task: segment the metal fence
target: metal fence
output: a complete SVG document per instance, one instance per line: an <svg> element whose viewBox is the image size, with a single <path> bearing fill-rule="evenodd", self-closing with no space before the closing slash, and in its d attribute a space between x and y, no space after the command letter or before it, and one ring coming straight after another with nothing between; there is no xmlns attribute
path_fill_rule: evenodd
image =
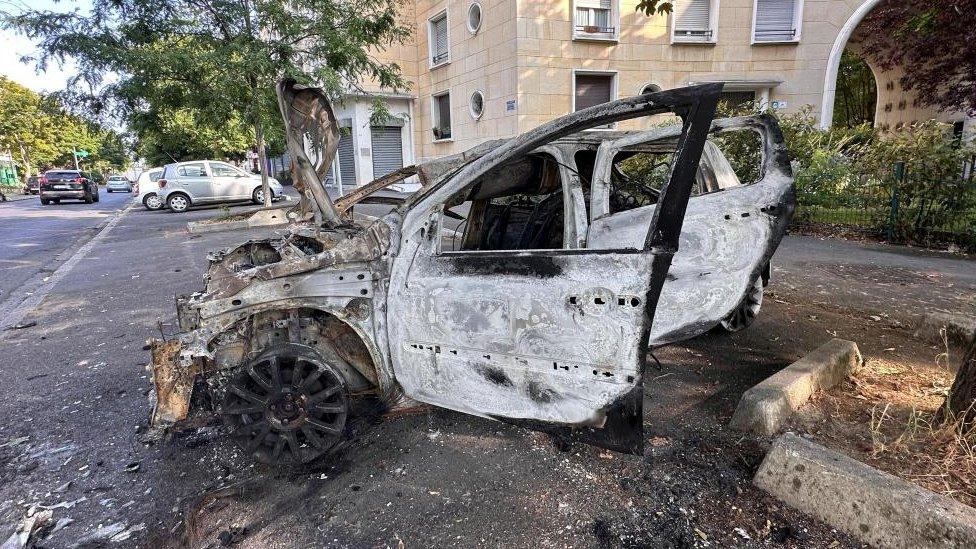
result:
<svg viewBox="0 0 976 549"><path fill-rule="evenodd" d="M976 177L973 157L966 161L956 176L934 180L924 174L913 173L911 167L899 162L892 166L888 176L881 179L866 176L856 177L847 184L828 191L798 189L797 208L794 223L801 226L826 226L868 233L894 243L908 243L930 246L953 244L970 251L976 251Z"/></svg>

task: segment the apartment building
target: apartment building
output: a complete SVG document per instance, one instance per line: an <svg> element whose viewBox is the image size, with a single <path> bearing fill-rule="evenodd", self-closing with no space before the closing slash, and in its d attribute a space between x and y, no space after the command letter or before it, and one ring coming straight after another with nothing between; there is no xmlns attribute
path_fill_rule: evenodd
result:
<svg viewBox="0 0 976 549"><path fill-rule="evenodd" d="M513 136L559 116L606 101L650 91L706 82L724 82L726 97L733 101L754 100L786 113L808 105L829 127L839 58L857 25L880 0L675 0L672 14L648 16L635 10L636 0L405 0L400 16L414 31L411 42L379 53L378 57L397 62L412 85L408 93L392 94L376 89L395 116L379 125L370 125L372 97L349 95L338 106L338 117L349 129L340 142L336 179L346 187L364 183L407 164L466 150L486 140ZM938 114L920 108L894 84L894 76L876 72L879 91L877 121L931 118Z"/></svg>

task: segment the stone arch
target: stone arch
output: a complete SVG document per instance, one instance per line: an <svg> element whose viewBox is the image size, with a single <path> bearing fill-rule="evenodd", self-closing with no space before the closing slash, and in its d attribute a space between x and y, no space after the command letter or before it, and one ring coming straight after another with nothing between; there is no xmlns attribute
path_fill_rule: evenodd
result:
<svg viewBox="0 0 976 549"><path fill-rule="evenodd" d="M871 10L883 0L865 0L851 15L838 33L828 56L824 82L821 106L820 126L825 129L829 128L833 121L833 111L838 73L842 54L854 31Z"/></svg>

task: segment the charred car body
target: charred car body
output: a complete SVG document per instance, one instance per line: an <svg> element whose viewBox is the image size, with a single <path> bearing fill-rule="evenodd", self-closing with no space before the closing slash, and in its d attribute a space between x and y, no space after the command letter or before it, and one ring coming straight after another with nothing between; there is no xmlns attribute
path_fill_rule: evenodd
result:
<svg viewBox="0 0 976 549"><path fill-rule="evenodd" d="M357 401L371 397L394 409L424 403L523 425L620 451L636 452L642 449L643 374L649 349L703 333L720 324L731 330L744 328L757 310L770 260L794 212L792 177L782 135L774 119L764 115L712 121L722 85L704 85L637 96L578 111L508 140L485 144L463 154L402 169L333 202L322 186L338 145L338 124L327 98L318 90L283 80L277 90L302 201L290 215L298 220L279 238L257 240L211 254L205 290L177 300L180 334L167 341L154 341L152 367L156 392L151 424L162 429L181 424L200 409L220 413L259 461L305 461L327 452L342 436ZM354 223L350 208L377 190L408 177L417 177L423 186L385 217ZM757 137L752 181L745 185L714 142L737 131ZM669 112L682 118L677 125L636 132L586 131L624 120Z"/></svg>

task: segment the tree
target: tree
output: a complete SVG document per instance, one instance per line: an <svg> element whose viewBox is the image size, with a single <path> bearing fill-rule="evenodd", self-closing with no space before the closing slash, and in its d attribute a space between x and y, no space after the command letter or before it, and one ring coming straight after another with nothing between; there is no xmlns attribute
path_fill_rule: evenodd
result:
<svg viewBox="0 0 976 549"><path fill-rule="evenodd" d="M673 2L669 0L639 0L636 6L636 11L640 11L649 16L653 15L656 13L661 14L670 13L673 9Z"/></svg>
<svg viewBox="0 0 976 549"><path fill-rule="evenodd" d="M875 79L869 66L862 58L849 50L845 50L842 55L837 81L836 103L834 108L835 116L835 125L848 128L852 128L865 123L873 124L877 99L877 92Z"/></svg>
<svg viewBox="0 0 976 549"><path fill-rule="evenodd" d="M976 336L974 336L960 365L948 395L937 415L937 420L951 419L958 422L959 426L965 431L976 427Z"/></svg>
<svg viewBox="0 0 976 549"><path fill-rule="evenodd" d="M247 123L236 117L226 120L219 124L201 122L202 116L193 109L182 109L176 110L166 109L161 112L154 110L150 113L139 113L130 122L130 127L140 136L138 148L139 155L152 165L162 165L170 162L204 158L230 158L236 160L244 159L243 151L247 150L253 142L253 135Z"/></svg>
<svg viewBox="0 0 976 549"><path fill-rule="evenodd" d="M4 77L0 77L0 150L9 150L17 160L20 172L29 177L37 171L56 166L73 166L73 151L78 148L88 151L91 155L85 162L88 168L98 166L101 170L122 169L128 163L127 148L117 132L68 113L55 98L45 97Z"/></svg>
<svg viewBox="0 0 976 549"><path fill-rule="evenodd" d="M58 155L56 140L54 133L54 122L42 105L43 100L38 94L4 77L0 77L0 149L10 151L14 156L19 158L18 163L21 172L28 178L32 175L34 166L39 166L52 161Z"/></svg>
<svg viewBox="0 0 976 549"><path fill-rule="evenodd" d="M976 13L976 0L886 0L873 9L859 26L855 38L863 47L863 53L884 71L899 67L905 71L899 83L907 91L916 90L920 104L947 110L976 111L976 25L973 18Z"/></svg>
<svg viewBox="0 0 976 549"><path fill-rule="evenodd" d="M273 84L286 75L304 83L317 83L336 95L367 82L394 90L406 88L398 65L376 59L377 50L406 39L410 30L397 23L394 0L288 0L94 0L91 13L56 13L38 10L6 16L5 25L41 42L40 64L67 57L75 59L80 69L78 80L86 82L95 92L73 92L95 111L105 110L114 101L127 118L153 109L173 115L188 108L198 123L220 124L229 120L246 120L252 126L262 165L266 166L265 143L269 121L278 119ZM270 204L266 170L262 169L265 202ZM104 76L116 72L118 81L105 85Z"/></svg>

